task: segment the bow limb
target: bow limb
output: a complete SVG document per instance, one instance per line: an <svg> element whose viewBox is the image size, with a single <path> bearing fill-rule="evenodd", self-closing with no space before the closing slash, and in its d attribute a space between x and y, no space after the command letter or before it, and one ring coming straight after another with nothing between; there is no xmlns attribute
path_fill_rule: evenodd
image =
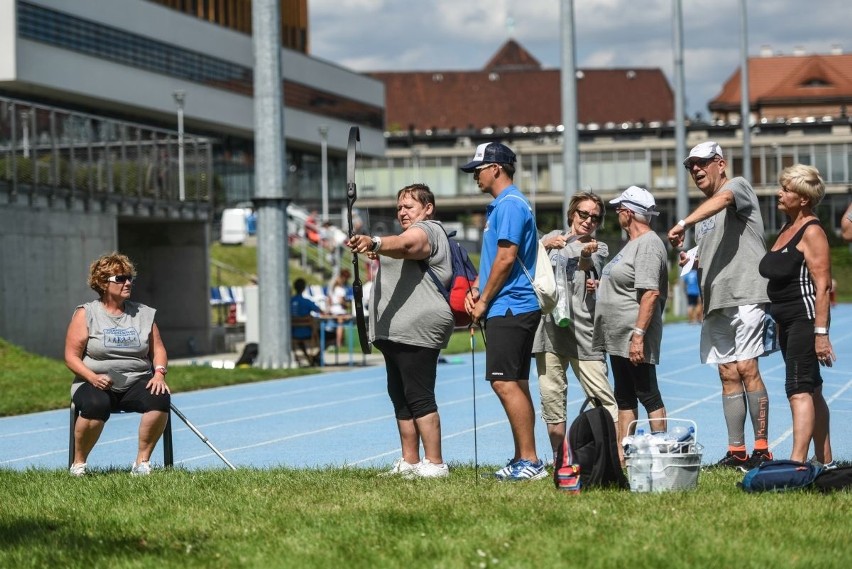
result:
<svg viewBox="0 0 852 569"><path fill-rule="evenodd" d="M357 144L360 140L360 131L358 126L351 126L349 133L347 152L347 204L349 231L349 239L355 236L355 230L353 220L353 207L357 197L357 188L355 180L355 164L357 148ZM353 252L353 300L360 345L363 353L371 354L371 346L368 335L363 305L363 288L360 276L358 254Z"/></svg>

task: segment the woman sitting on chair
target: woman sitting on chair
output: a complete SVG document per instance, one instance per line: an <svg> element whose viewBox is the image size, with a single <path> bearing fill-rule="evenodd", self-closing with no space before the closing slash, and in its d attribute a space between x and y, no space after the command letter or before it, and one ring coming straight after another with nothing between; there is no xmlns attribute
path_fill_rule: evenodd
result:
<svg viewBox="0 0 852 569"><path fill-rule="evenodd" d="M80 415L74 428L75 452L70 474L78 477L86 474L86 461L112 411L128 411L142 413L137 455L131 471L131 475L146 475L151 472L150 457L167 424L170 406L170 391L165 381L167 356L155 319L155 309L129 300L136 273L133 263L123 254L113 253L101 257L91 264L88 285L99 294L99 299L77 306L67 331L65 346L65 363L75 376L71 389L72 400Z"/></svg>

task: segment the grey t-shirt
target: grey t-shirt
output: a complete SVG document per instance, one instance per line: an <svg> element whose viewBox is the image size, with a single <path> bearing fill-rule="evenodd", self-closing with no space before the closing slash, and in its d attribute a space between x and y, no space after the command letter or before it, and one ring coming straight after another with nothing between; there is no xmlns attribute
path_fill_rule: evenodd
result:
<svg viewBox="0 0 852 569"><path fill-rule="evenodd" d="M630 341L639 311L639 290L658 290L659 294L650 323L645 333L644 350L645 361L656 366L659 362L663 323L663 313L668 293L667 260L666 248L659 236L653 230L648 232L628 242L624 247L603 269L597 296L597 305L594 320L594 331L593 348L610 354L628 358Z"/></svg>
<svg viewBox="0 0 852 569"><path fill-rule="evenodd" d="M562 249L553 249L548 252L555 272L557 263L562 263L566 267L567 289L570 295L569 311L571 323L566 329L556 325L551 314L544 314L537 330L533 346L533 353L552 352L564 357L570 357L582 360L604 360L604 353L592 348L593 321L595 311L596 293L586 291L586 279L595 276L592 271L581 271L578 267L580 254L585 244L575 240ZM609 254L607 244L598 241L598 250L592 254L591 260L598 278L601 274L604 263ZM544 235L542 242L559 235L562 231L557 230Z"/></svg>
<svg viewBox="0 0 852 569"><path fill-rule="evenodd" d="M705 315L716 309L768 302L767 280L759 274L758 266L766 251L763 222L755 192L745 178L737 177L729 181L721 191L730 190L734 197L734 205L695 225L695 237L698 244L698 260L702 295Z"/></svg>
<svg viewBox="0 0 852 569"><path fill-rule="evenodd" d="M383 256L380 260L378 275L372 289L370 320L370 340L382 339L409 345L433 348L446 348L454 327L454 320L449 305L430 276L417 260L396 259ZM439 222L428 220L415 223L407 231L416 227L425 231L431 248L430 256L425 260L445 286L449 283L452 273L448 238Z"/></svg>
<svg viewBox="0 0 852 569"><path fill-rule="evenodd" d="M95 373L102 374L118 373L127 377L127 381L122 387L112 387L114 391L126 391L137 381L150 379L153 375L149 341L156 313L155 309L139 303L126 301L123 314L118 316L108 314L99 299L76 307L85 310L88 333L88 339L82 360L85 365ZM83 380L77 377L72 387L72 394Z"/></svg>

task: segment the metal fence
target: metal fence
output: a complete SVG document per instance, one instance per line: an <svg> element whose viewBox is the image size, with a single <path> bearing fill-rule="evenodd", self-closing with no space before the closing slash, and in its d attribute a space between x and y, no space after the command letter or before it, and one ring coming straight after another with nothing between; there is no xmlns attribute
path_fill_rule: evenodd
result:
<svg viewBox="0 0 852 569"><path fill-rule="evenodd" d="M180 188L179 161L181 151L178 132L0 97L0 189L8 192L10 202L38 195L56 198L108 199L156 204L161 202L178 204L182 193L186 202L209 204L213 197L212 143L209 139L186 135L183 139L184 169L184 189Z"/></svg>

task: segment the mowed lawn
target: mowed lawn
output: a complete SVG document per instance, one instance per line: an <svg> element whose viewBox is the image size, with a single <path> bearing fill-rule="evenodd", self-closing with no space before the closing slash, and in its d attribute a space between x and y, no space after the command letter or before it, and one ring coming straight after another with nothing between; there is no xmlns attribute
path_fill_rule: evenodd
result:
<svg viewBox="0 0 852 569"><path fill-rule="evenodd" d="M611 490L586 490L575 496L556 491L550 479L524 483L504 483L476 478L473 467L456 467L449 479L412 481L376 477L376 469L158 471L148 478L133 478L125 471L105 471L77 480L60 471L0 471L0 567L446 567L451 568L628 567L632 568L703 567L761 568L798 567L848 567L852 492L827 495L802 491L779 494L745 494L735 486L742 476L730 471L703 471L695 491L660 494L641 494Z"/></svg>

